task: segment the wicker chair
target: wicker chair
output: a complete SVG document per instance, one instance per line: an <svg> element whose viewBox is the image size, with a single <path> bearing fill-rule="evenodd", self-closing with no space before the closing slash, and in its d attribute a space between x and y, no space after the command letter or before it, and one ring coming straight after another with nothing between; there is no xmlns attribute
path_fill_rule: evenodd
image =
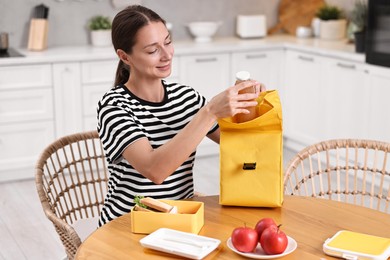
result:
<svg viewBox="0 0 390 260"><path fill-rule="evenodd" d="M76 232L77 223L90 219L94 220L94 228L97 228L97 219L100 213L104 200L107 189L107 171L105 158L100 140L96 131L91 131L67 136L61 138L46 148L41 155L36 166L36 186L43 209L47 217L53 224L65 248L66 253L69 259L73 259L77 250L81 243L83 238Z"/></svg>
<svg viewBox="0 0 390 260"><path fill-rule="evenodd" d="M284 186L286 195L293 195L308 196L324 198L356 204L378 210L386 213L390 213L389 200L390 202L390 144L383 142L367 140L345 139L325 141L310 146L299 152L290 162L285 171Z"/></svg>

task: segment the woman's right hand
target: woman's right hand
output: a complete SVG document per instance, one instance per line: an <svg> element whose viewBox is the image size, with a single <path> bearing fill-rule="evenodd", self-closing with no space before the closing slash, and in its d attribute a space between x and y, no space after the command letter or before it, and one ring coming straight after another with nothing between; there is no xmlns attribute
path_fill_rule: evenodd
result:
<svg viewBox="0 0 390 260"><path fill-rule="evenodd" d="M242 113L248 114L249 112L246 108L255 106L258 104L255 100L261 92L265 91L265 86L257 81L252 80L248 80L235 85L228 88L211 99L207 106L209 107L209 111L217 118L224 118L234 116L235 114ZM246 88L254 85L255 93L251 93L239 94L239 91Z"/></svg>

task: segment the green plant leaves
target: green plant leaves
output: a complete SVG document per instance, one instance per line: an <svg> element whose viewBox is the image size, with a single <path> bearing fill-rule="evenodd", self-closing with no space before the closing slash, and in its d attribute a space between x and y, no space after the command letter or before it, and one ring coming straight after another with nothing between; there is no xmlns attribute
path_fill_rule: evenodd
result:
<svg viewBox="0 0 390 260"><path fill-rule="evenodd" d="M341 9L336 6L326 5L324 5L324 6L320 8L316 14L316 15L319 19L327 21L328 20L337 20L342 18L342 13Z"/></svg>
<svg viewBox="0 0 390 260"><path fill-rule="evenodd" d="M102 16L98 15L100 16L95 16L90 19L88 26L90 30L107 30L111 29L112 24L110 19L108 17Z"/></svg>

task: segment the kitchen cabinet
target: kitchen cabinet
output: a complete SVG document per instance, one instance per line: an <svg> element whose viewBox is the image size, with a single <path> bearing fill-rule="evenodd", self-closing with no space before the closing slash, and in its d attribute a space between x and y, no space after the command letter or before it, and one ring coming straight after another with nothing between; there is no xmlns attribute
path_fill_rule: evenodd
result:
<svg viewBox="0 0 390 260"><path fill-rule="evenodd" d="M81 76L80 63L76 62L68 62L66 63L57 63L53 64L54 96L55 106L56 136L59 137L82 131L82 99L80 91L81 87Z"/></svg>
<svg viewBox="0 0 390 260"><path fill-rule="evenodd" d="M56 115L57 137L84 131L95 130L97 125L96 112L97 103L106 91L108 91L113 85L118 61L115 59L106 59L102 60L79 62L59 63L53 64L54 85L56 105Z"/></svg>
<svg viewBox="0 0 390 260"><path fill-rule="evenodd" d="M282 103L285 141L286 145L293 147L298 150L307 145L322 139L324 137L322 129L324 125L324 119L326 116L326 109L324 109L324 96L325 92L322 85L322 69L323 65L322 58L314 54L287 50L285 60L284 92L282 96Z"/></svg>
<svg viewBox="0 0 390 260"><path fill-rule="evenodd" d="M81 129L84 131L95 130L97 129L97 114L96 110L98 102L102 97L104 93L108 91L112 87L113 81L105 83L88 84L82 85L82 94L81 92L82 98L82 121L83 121Z"/></svg>
<svg viewBox="0 0 390 260"><path fill-rule="evenodd" d="M97 128L97 115L96 110L98 101L102 98L103 94L113 87L118 61L117 59L110 59L108 60L104 60L84 62L81 63L81 88L82 118L83 123L82 128L83 131L96 130Z"/></svg>
<svg viewBox="0 0 390 260"><path fill-rule="evenodd" d="M14 124L0 124L0 181L5 181L32 178L34 177L34 167L40 154L45 147L54 140L54 125L52 120L44 120L35 122L27 121Z"/></svg>
<svg viewBox="0 0 390 260"><path fill-rule="evenodd" d="M323 92L322 96L324 100L323 114L326 115L322 124L321 130L324 134L323 138L327 139L342 138L367 138L368 134L368 105L367 98L369 94L367 82L368 76L365 64L324 57L323 62L324 62L323 71L321 79L323 83Z"/></svg>
<svg viewBox="0 0 390 260"><path fill-rule="evenodd" d="M184 55L179 57L180 61L179 69L180 73L180 83L186 85L193 87L209 100L216 95L234 83L230 82L231 77L230 68L230 53L224 53L222 54L211 54L189 55ZM219 146L206 137L197 148L197 156L202 156L214 154L219 154Z"/></svg>
<svg viewBox="0 0 390 260"><path fill-rule="evenodd" d="M113 87L117 67L118 63L118 59L107 59L105 60L81 62L81 87L82 119L83 124L81 129L84 131L95 130L97 126L96 110L98 101L102 98L103 94ZM168 82L179 82L179 60L174 57L172 64L172 74L165 80Z"/></svg>
<svg viewBox="0 0 390 260"><path fill-rule="evenodd" d="M271 36L266 39L246 40L231 39L214 41L206 44L186 43L176 45L176 54L172 64L172 74L165 80L192 86L209 99L233 84L235 80L235 73L240 70L248 70L253 78L265 84L268 89L279 89L283 111L285 146L294 149L300 149L305 146L321 140L339 137L358 137L390 141L390 120L387 120L388 108L387 100L390 95L390 68L381 67L365 64L361 55L348 50L343 42L339 50L338 43L323 42L317 39L305 39L302 43L294 38L292 43L283 43L286 37ZM60 136L77 132L96 129L96 105L101 96L112 86L117 65L117 58L110 49L82 47L53 48L41 53L27 53L25 58L13 58L0 60L0 181L32 178L33 167L38 156L45 146ZM217 155L220 147L206 138L199 147L197 156Z"/></svg>
<svg viewBox="0 0 390 260"><path fill-rule="evenodd" d="M33 65L24 65L4 66L0 66L0 90L11 89L33 89L41 87L50 87L52 83L51 76L52 71L50 64L35 64Z"/></svg>
<svg viewBox="0 0 390 260"><path fill-rule="evenodd" d="M4 181L21 179L33 177L33 166L44 147L54 140L55 133L54 122L54 115L52 79L51 75L52 69L51 64L39 64L32 66L27 65L17 66L6 66L0 67L0 181Z"/></svg>
<svg viewBox="0 0 390 260"><path fill-rule="evenodd" d="M189 55L184 55L179 57L180 61L180 80L182 84L189 85L197 90L209 100L222 91L233 84L229 79L231 79L230 68L230 57L229 52L225 54L211 54Z"/></svg>
<svg viewBox="0 0 390 260"><path fill-rule="evenodd" d="M53 92L51 88L38 88L34 89L26 89L2 90L0 92L0 123L16 123L24 121L37 121L42 120L53 119Z"/></svg>
<svg viewBox="0 0 390 260"><path fill-rule="evenodd" d="M367 68L369 76L369 93L360 103L364 102L369 104L367 109L368 113L368 120L367 125L369 126L368 135L370 139L380 140L383 141L390 142L390 115L389 117L390 110L389 106L390 90L390 68L386 68L372 65L367 65Z"/></svg>
<svg viewBox="0 0 390 260"><path fill-rule="evenodd" d="M320 55L288 50L286 54L285 75L285 91L283 112L285 132L285 144L291 148L299 150L306 146L322 140L341 138L350 138L373 139L390 142L390 121L385 118L390 110L388 106L388 98L390 94L390 69L342 59L327 57Z"/></svg>
<svg viewBox="0 0 390 260"><path fill-rule="evenodd" d="M231 66L232 75L231 82L235 83L235 73L243 70L250 72L251 78L257 80L265 85L268 90L274 89L281 90L281 81L283 54L284 54L283 50L262 50L260 51L254 51L236 52L232 53Z"/></svg>

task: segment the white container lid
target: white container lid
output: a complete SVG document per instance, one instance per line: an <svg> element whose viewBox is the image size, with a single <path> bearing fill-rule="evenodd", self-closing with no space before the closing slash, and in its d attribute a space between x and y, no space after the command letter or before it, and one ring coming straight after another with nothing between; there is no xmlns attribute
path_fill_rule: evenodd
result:
<svg viewBox="0 0 390 260"><path fill-rule="evenodd" d="M250 73L247 71L240 71L236 73L236 79L239 80L249 80L250 78Z"/></svg>

